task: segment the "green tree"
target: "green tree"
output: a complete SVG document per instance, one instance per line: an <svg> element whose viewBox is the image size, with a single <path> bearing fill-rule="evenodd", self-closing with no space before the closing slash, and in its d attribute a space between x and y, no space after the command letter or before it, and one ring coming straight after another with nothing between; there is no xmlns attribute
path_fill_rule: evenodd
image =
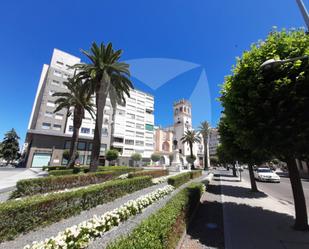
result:
<svg viewBox="0 0 309 249"><path fill-rule="evenodd" d="M118 159L119 155L119 154L118 150L112 149L111 149L107 151L105 157L106 155L106 160L110 162L111 164L115 163L113 162Z"/></svg>
<svg viewBox="0 0 309 249"><path fill-rule="evenodd" d="M205 170L209 168L209 143L210 127L209 123L206 121L202 121L198 129L201 134L203 138L204 154L204 168Z"/></svg>
<svg viewBox="0 0 309 249"><path fill-rule="evenodd" d="M111 95L111 91L117 95L119 99L125 102L125 95L129 96L129 90L134 87L129 79L130 74L129 69L129 65L119 61L122 53L122 50L115 51L110 42L106 47L102 42L100 46L93 42L90 52L82 50L82 52L91 62L87 64L78 64L73 66L79 70L79 77L88 83L90 92L95 94L96 100L96 118L91 160L90 171L92 172L96 171L99 164L99 160L101 141L103 116L103 112L108 95Z"/></svg>
<svg viewBox="0 0 309 249"><path fill-rule="evenodd" d="M158 162L160 160L161 156L159 154L153 153L151 156L151 160L154 162Z"/></svg>
<svg viewBox="0 0 309 249"><path fill-rule="evenodd" d="M211 165L213 165L217 166L219 162L219 161L217 156L212 156L211 158L210 156L210 161Z"/></svg>
<svg viewBox="0 0 309 249"><path fill-rule="evenodd" d="M224 112L228 119L232 130L237 133L238 139L243 144L245 148L254 151L266 150L275 157L287 163L294 198L296 219L293 227L297 230L308 230L308 219L305 198L295 158L308 158L309 138L309 89L308 85L309 79L309 66L308 59L303 56L309 56L309 37L303 30L285 31L278 32L274 29L265 40L253 45L250 50L243 53L242 57L238 59L232 75L226 77L222 90L221 102L224 108ZM272 58L276 60L291 59L290 61L276 62L266 67L260 66L266 61ZM298 60L292 60L297 57L303 57Z"/></svg>
<svg viewBox="0 0 309 249"><path fill-rule="evenodd" d="M189 130L185 131L184 135L181 139L181 140L183 144L186 143L189 145L190 151L190 157L193 158L193 144L196 143L200 143L201 141L201 140L197 133L193 130ZM191 165L191 169L195 169L194 164L193 162Z"/></svg>
<svg viewBox="0 0 309 249"><path fill-rule="evenodd" d="M76 160L79 131L85 114L85 110L90 113L92 117L94 112L93 105L90 92L89 94L87 85L80 79L75 76L67 79L69 81L62 83L68 88L68 92L57 92L53 94L54 97L58 97L55 103L57 107L54 111L54 113L58 112L63 109L67 109L67 116L70 116L72 113L73 108L73 133L71 141L69 156L70 158L68 161L68 167L73 168Z"/></svg>
<svg viewBox="0 0 309 249"><path fill-rule="evenodd" d="M11 130L5 133L5 136L1 144L1 153L0 153L7 163L7 165L11 163L13 161L18 159L20 155L19 152L19 141L18 141L20 138L17 134L14 128L11 129Z"/></svg>
<svg viewBox="0 0 309 249"><path fill-rule="evenodd" d="M138 153L134 153L131 155L131 158L134 162L136 166L136 163L142 159L142 155Z"/></svg>

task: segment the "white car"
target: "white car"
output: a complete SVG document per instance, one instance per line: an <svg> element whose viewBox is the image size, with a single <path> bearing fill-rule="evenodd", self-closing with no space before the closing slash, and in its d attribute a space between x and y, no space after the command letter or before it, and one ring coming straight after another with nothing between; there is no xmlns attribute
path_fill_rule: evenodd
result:
<svg viewBox="0 0 309 249"><path fill-rule="evenodd" d="M280 176L278 175L270 169L268 168L258 168L258 169L254 171L254 176L256 180L268 182L275 182L279 183L280 181Z"/></svg>

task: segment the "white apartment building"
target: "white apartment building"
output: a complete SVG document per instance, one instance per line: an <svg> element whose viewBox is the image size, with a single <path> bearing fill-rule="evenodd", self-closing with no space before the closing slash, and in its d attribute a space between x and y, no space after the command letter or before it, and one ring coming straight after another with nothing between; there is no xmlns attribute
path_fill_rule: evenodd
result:
<svg viewBox="0 0 309 249"><path fill-rule="evenodd" d="M220 135L217 128L212 128L210 129L209 140L209 153L210 157L212 156L216 156L217 150L217 148L220 143Z"/></svg>
<svg viewBox="0 0 309 249"><path fill-rule="evenodd" d="M28 127L25 144L25 150L26 154L25 163L27 167L40 167L48 165L58 165L66 163L62 155L64 150L69 149L73 125L73 116L67 117L67 111L63 110L57 113L53 113L56 107L55 102L56 98L51 95L55 92L67 91L63 83L69 77L73 75L73 71L67 67L81 62L79 58L54 48L50 65L44 64L38 86ZM109 99L107 99L103 117L100 160L101 165L105 165L105 151L113 146L121 152L121 160L118 162L124 165L129 163L131 154L136 153L140 153L145 161L150 161L150 157L153 151L154 100L153 96L137 90L131 90L125 106L117 106L113 121L113 109ZM90 114L86 112L80 130L80 136L78 146L79 156L78 160L80 164L90 164L92 145L95 123ZM114 142L111 146L111 140Z"/></svg>

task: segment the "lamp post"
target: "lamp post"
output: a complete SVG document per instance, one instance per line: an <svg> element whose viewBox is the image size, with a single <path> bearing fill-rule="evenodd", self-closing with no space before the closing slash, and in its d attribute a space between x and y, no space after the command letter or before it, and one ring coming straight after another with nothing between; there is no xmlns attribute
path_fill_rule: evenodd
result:
<svg viewBox="0 0 309 249"><path fill-rule="evenodd" d="M263 69L268 69L276 65L284 64L285 63L294 61L299 60L308 59L309 57L308 55L303 56L297 57L281 60L271 59L267 60L261 64L260 69L265 70Z"/></svg>

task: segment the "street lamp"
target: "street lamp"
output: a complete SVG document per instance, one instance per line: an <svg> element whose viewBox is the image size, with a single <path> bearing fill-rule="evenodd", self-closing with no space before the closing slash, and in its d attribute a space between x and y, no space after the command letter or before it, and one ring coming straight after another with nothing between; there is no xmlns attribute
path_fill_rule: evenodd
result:
<svg viewBox="0 0 309 249"><path fill-rule="evenodd" d="M276 65L284 64L285 63L294 61L299 60L301 60L309 58L309 56L307 55L304 56L296 57L288 59L280 60L281 59L276 60L278 59L271 59L267 60L260 65L260 69L262 69L262 70L271 68Z"/></svg>

